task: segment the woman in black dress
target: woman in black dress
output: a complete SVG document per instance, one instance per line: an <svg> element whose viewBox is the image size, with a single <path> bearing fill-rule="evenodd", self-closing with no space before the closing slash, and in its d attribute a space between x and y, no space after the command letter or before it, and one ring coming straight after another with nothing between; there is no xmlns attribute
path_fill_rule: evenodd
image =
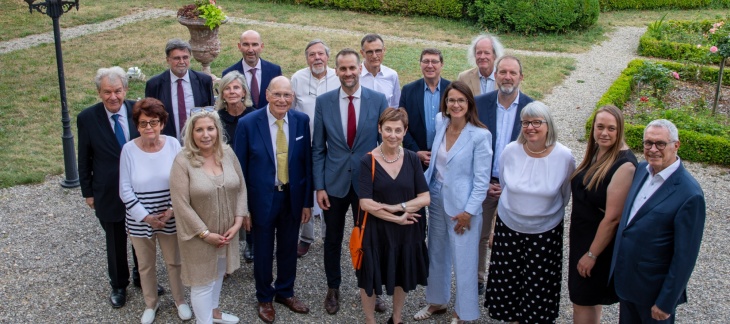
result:
<svg viewBox="0 0 730 324"><path fill-rule="evenodd" d="M426 285L428 276L428 253L423 232L419 224L419 210L430 203L429 191L417 153L402 148L402 141L408 125L408 117L404 109L387 108L379 118L378 129L382 137L383 143L361 159L361 167L359 187L360 208L369 213L362 244L364 253L361 269L356 272L360 294L367 323L375 323L374 311L376 295L383 295L382 286L385 285L387 294L393 296L393 314L387 323L400 323L407 291L415 289L417 285ZM375 167L374 180L371 171Z"/></svg>
<svg viewBox="0 0 730 324"><path fill-rule="evenodd" d="M250 93L247 86L245 77L237 71L232 71L227 74L221 79L219 88L221 93L216 102L216 109L222 122L226 132L225 137L227 143L233 148L235 143L234 140L235 130L239 119L251 112L254 111L253 104Z"/></svg>
<svg viewBox="0 0 730 324"><path fill-rule="evenodd" d="M608 279L613 251L615 233L621 216L637 163L637 159L624 142L624 119L620 110L614 106L602 106L596 113L590 133L591 141L588 145L584 159L572 176L571 185L573 200L570 229L569 276L568 284L570 299L573 304L573 313L574 323L600 323L602 306L618 302L612 283L608 284Z"/></svg>

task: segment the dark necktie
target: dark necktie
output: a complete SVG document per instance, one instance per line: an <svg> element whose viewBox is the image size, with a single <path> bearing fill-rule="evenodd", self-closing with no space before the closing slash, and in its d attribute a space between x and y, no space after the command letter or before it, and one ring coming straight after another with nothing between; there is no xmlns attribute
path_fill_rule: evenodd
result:
<svg viewBox="0 0 730 324"><path fill-rule="evenodd" d="M347 143L350 148L354 147L353 146L356 133L356 121L355 110L353 102L354 96L348 96L349 101L348 108L347 131Z"/></svg>
<svg viewBox="0 0 730 324"><path fill-rule="evenodd" d="M112 118L114 122L114 130L116 139L120 146L121 148L126 142L126 141L123 129L119 121L120 114L114 114L113 113Z"/></svg>
<svg viewBox="0 0 730 324"><path fill-rule="evenodd" d="M253 68L249 70L252 75L251 80L251 91L253 102L256 108L262 108L260 107L259 106L259 98L260 94L258 82L256 76L256 74L257 68Z"/></svg>
<svg viewBox="0 0 730 324"><path fill-rule="evenodd" d="M179 129L181 136L182 134L184 125L187 119L187 115L185 103L185 97L183 87L182 85L183 79L177 79L177 97L178 115Z"/></svg>

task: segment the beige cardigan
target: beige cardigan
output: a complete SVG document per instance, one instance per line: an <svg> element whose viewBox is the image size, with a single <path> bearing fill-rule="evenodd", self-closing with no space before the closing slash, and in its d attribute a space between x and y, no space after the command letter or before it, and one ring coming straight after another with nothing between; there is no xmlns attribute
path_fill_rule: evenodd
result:
<svg viewBox="0 0 730 324"><path fill-rule="evenodd" d="M240 165L233 151L226 144L222 160L224 182L222 186L217 186L210 177L200 167L193 167L182 151L176 157L172 167L170 178L170 189L177 226L177 234L181 256L183 284L187 286L200 286L215 280L218 272L217 265L218 252L216 247L205 242L196 236L207 229L213 233L222 234L234 224L235 216L249 215L247 204L246 188ZM237 234L224 248L227 262L226 273L231 273L240 267L239 239Z"/></svg>

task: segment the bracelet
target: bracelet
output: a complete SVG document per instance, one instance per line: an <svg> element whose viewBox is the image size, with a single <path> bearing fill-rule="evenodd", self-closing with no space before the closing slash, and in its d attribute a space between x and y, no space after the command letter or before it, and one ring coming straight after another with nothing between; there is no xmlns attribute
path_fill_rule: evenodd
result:
<svg viewBox="0 0 730 324"><path fill-rule="evenodd" d="M597 258L597 256L595 256L591 251L588 251L586 254L588 257L594 260L598 259Z"/></svg>
<svg viewBox="0 0 730 324"><path fill-rule="evenodd" d="M204 239L210 234L209 230L206 229L205 231L201 232L198 236L199 238Z"/></svg>

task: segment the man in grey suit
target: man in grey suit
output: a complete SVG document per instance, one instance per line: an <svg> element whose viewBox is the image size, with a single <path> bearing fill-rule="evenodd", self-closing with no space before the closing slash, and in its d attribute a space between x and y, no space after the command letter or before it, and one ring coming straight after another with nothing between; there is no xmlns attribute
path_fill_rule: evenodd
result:
<svg viewBox="0 0 730 324"><path fill-rule="evenodd" d="M360 158L378 145L378 118L387 107L387 101L383 94L360 86L359 79L361 71L360 58L357 52L351 49L343 49L336 56L336 72L340 80L341 87L317 97L315 105L314 127L312 147L314 188L317 194L317 203L321 207L326 225L326 232L324 244L324 265L329 289L325 301L325 309L330 314L335 314L339 309L339 287L341 283L341 250L346 214L349 207L354 214L358 212L359 204L357 192Z"/></svg>
<svg viewBox="0 0 730 324"><path fill-rule="evenodd" d="M616 236L611 271L620 304L619 323L674 323L676 306L687 301L686 288L699 253L706 215L706 207L703 191L697 182L683 166L677 154L680 144L677 127L668 120L660 119L649 123L645 129L643 145L646 161L638 165L626 200Z"/></svg>

